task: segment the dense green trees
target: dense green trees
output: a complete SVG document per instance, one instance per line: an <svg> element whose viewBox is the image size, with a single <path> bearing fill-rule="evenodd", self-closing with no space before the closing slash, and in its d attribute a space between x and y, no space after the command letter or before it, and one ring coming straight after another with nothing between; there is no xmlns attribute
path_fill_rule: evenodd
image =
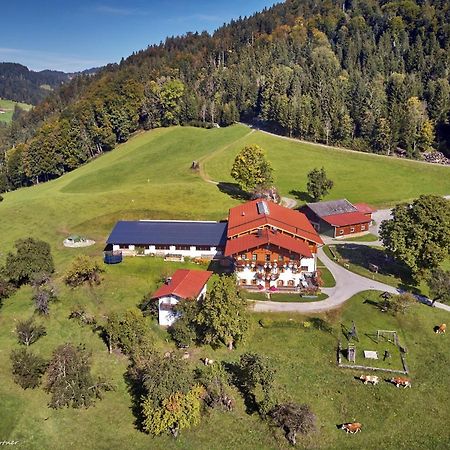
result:
<svg viewBox="0 0 450 450"><path fill-rule="evenodd" d="M450 246L450 201L438 196L428 195L423 195L410 204L400 204L394 208L392 213L393 219L382 222L380 233L383 243L390 254L403 263L410 269L413 276L417 279L425 275L431 270L436 269L443 260L448 257Z"/></svg>
<svg viewBox="0 0 450 450"><path fill-rule="evenodd" d="M349 146L357 150L389 154L401 147L413 158L431 147L438 147L450 154L449 124L450 94L448 69L449 55L448 3L441 0L418 2L363 0L356 2L332 2L309 0L288 0L251 17L234 21L210 36L206 33L170 38L164 43L134 54L119 65L109 65L94 76L76 76L27 114L18 112L11 127L0 129L0 190L6 190L56 177L124 141L137 129L177 124L206 126L215 122L225 126L237 120L260 118L275 126L279 132L295 137L319 142Z"/></svg>

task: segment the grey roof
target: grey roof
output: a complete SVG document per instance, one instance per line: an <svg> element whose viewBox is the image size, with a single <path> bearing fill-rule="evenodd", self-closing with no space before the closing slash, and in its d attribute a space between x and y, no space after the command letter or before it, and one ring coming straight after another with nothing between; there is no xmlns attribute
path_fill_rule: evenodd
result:
<svg viewBox="0 0 450 450"><path fill-rule="evenodd" d="M227 237L227 222L195 222L173 221L118 221L107 240L107 244L155 245L200 245L217 247L225 245Z"/></svg>
<svg viewBox="0 0 450 450"><path fill-rule="evenodd" d="M308 203L307 205L316 215L320 217L324 217L332 215L353 212L358 212L357 208L351 204L348 200L344 199L328 201L313 203Z"/></svg>

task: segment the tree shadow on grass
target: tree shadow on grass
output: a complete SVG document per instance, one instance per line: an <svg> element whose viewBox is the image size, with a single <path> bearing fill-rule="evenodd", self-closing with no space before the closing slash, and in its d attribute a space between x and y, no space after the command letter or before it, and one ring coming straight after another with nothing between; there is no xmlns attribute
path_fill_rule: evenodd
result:
<svg viewBox="0 0 450 450"><path fill-rule="evenodd" d="M131 407L131 411L135 419L134 421L134 425L136 429L142 432L145 432L144 427L144 422L145 418L142 413L141 403L143 397L146 393L143 387L143 380L138 380L127 371L123 375L126 386L132 401Z"/></svg>
<svg viewBox="0 0 450 450"><path fill-rule="evenodd" d="M219 182L217 186L220 191L228 195L234 199L241 200L249 200L251 196L248 192L242 190L237 183L223 182Z"/></svg>
<svg viewBox="0 0 450 450"><path fill-rule="evenodd" d="M310 203L314 201L314 200L306 191L292 190L288 192L290 194L296 198L298 200L306 203Z"/></svg>
<svg viewBox="0 0 450 450"><path fill-rule="evenodd" d="M242 382L242 375L240 367L237 362L223 362L224 367L226 371L230 376L230 380L233 385L238 389L241 394L243 398L246 409L246 413L250 415L258 411L258 405L256 400L255 395L247 391Z"/></svg>
<svg viewBox="0 0 450 450"><path fill-rule="evenodd" d="M417 287L411 277L411 274L408 268L388 255L384 249L364 245L352 244L341 244L335 247L340 256L351 264L370 270L372 265L379 267L377 273L386 276L394 276L400 280L399 289L411 291L415 293L419 293Z"/></svg>

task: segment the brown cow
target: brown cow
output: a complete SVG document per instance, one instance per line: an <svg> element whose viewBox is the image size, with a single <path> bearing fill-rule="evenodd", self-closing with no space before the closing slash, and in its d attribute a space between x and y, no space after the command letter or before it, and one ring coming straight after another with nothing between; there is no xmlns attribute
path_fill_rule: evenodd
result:
<svg viewBox="0 0 450 450"><path fill-rule="evenodd" d="M363 424L356 422L352 422L354 423L345 423L340 426L340 429L342 429L346 431L346 433L350 433L353 434L361 431L362 425Z"/></svg>
<svg viewBox="0 0 450 450"><path fill-rule="evenodd" d="M411 388L411 380L407 378L401 377L394 377L389 381L392 383L396 385L396 387L398 387L403 386L404 388L409 387Z"/></svg>
<svg viewBox="0 0 450 450"><path fill-rule="evenodd" d="M435 332L438 334L442 334L446 332L446 324L444 324L446 323L442 324L437 327Z"/></svg>

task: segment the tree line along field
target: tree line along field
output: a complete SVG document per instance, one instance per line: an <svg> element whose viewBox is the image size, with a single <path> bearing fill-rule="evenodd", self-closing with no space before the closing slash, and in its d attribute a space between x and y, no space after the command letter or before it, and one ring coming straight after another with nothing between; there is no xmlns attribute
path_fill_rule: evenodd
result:
<svg viewBox="0 0 450 450"><path fill-rule="evenodd" d="M84 306L88 312L100 317L114 310L121 311L136 307L144 295L155 288L164 270L181 266L149 258L130 258L120 265L106 268L102 285L97 288L68 289L60 282L68 264L76 255L83 254L100 257L105 239L118 219L224 219L229 207L238 202L189 169L192 161L208 158L205 164L209 175L218 181L229 180L229 172L234 154L247 143L257 143L266 149L275 170L276 182L283 194L305 188L307 172L314 166L324 165L336 184L329 198L347 197L351 201L365 201L378 205L412 198L424 192L450 193L449 168L351 153L293 142L254 132L242 125L224 129L167 128L140 134L110 153L54 181L5 194L0 206L1 264L16 239L30 236L50 242L55 260L59 302L51 304L50 318L39 320L45 323L47 334L31 348L48 359L55 346L66 342L83 343L93 352L93 372L108 378L117 388L88 410L51 410L46 405L50 397L40 389L24 391L11 380L9 353L18 346L13 332L16 322L30 317L33 312L30 287L25 287L3 303L0 312L0 439L16 439L29 449L128 448L288 448L282 433L273 431L255 415L247 415L241 399L233 413L210 412L198 428L183 432L178 440L167 437L154 439L134 429L130 397L123 377L127 364L126 357L108 354L106 347L97 334L67 318L73 307ZM271 357L277 370L276 378L281 394L311 405L318 418L319 433L303 441L309 448L444 448L450 437L446 419L449 415L450 392L445 382L445 372L449 362L446 337L433 335L433 326L444 321L441 312L419 305L407 316L396 319L381 313L363 300L378 298L373 293L352 299L343 309L323 318L333 325L333 333L299 326L261 328L257 321L264 316L252 315L252 333L246 345L231 353L226 350L194 349L193 364L202 356L236 361L244 351L256 351ZM412 371L413 389L404 391L383 383L375 388L364 386L352 378L359 373L341 371L335 367L336 338L341 320L358 322L360 332L374 332L377 328L396 329L408 348L408 363ZM83 249L65 249L62 244L64 238L73 232L97 240L96 246ZM357 419L364 424L363 433L351 437L336 429L336 424ZM167 333L148 318L157 345L162 351L173 345L166 341ZM267 314L264 318L286 323L290 317L300 324L307 318ZM380 175L379 170L396 175L397 185ZM379 171L370 169L374 163Z"/></svg>
<svg viewBox="0 0 450 450"><path fill-rule="evenodd" d="M0 97L0 111L5 111L2 113L0 113L0 122L9 123L11 122L14 111L15 105L26 111L28 111L33 107L30 105L25 103L15 102L10 100L2 99Z"/></svg>

